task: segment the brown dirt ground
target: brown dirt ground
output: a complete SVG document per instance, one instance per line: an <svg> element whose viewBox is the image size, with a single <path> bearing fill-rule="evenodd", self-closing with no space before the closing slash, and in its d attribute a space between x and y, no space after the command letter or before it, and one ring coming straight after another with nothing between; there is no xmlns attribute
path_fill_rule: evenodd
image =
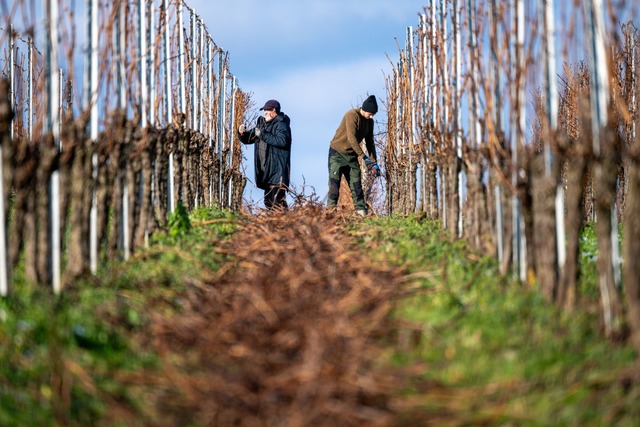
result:
<svg viewBox="0 0 640 427"><path fill-rule="evenodd" d="M152 381L156 384L149 396L162 419L154 421L163 425L320 426L397 425L391 397L396 385L392 377L375 366L381 355L381 340L393 327L390 311L402 291L398 281L403 274L398 268L374 263L355 246L345 229L346 222L355 218L338 215L315 205L282 212L251 216L229 242L220 250L230 255L231 261L200 284L191 288L182 313L169 317L155 312L145 343L163 356L163 368Z"/></svg>

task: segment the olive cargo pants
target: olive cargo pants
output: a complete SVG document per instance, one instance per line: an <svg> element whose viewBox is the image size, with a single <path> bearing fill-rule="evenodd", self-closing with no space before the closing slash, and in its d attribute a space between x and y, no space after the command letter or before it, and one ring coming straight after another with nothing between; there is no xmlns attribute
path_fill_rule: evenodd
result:
<svg viewBox="0 0 640 427"><path fill-rule="evenodd" d="M354 204L356 210L367 210L361 180L361 173L360 166L357 155L343 154L331 148L330 147L328 158L329 182L329 190L327 207L336 207L338 202L341 177L344 176L350 188Z"/></svg>

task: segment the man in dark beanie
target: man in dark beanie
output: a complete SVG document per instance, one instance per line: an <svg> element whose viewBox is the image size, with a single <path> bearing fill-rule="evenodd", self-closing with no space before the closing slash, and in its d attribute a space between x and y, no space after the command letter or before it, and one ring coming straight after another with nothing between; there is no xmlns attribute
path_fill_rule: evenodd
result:
<svg viewBox="0 0 640 427"><path fill-rule="evenodd" d="M255 144L255 178L257 187L264 190L264 204L269 209L276 207L287 209L286 194L290 180L290 163L292 138L289 117L281 111L280 103L276 100L268 100L260 110L264 110L264 117L258 117L255 128L249 129L243 124L238 127L238 137L243 144Z"/></svg>
<svg viewBox="0 0 640 427"><path fill-rule="evenodd" d="M349 185L357 215L367 216L367 207L362 186L361 172L359 160L363 161L367 169L377 176L380 176L380 169L377 163L377 156L373 138L374 122L373 117L378 111L377 102L375 96L371 94L363 103L361 108L352 109L346 112L330 144L328 160L329 178L329 190L327 207L336 207L338 202L341 179L343 175ZM366 154L360 146L361 140L365 141Z"/></svg>

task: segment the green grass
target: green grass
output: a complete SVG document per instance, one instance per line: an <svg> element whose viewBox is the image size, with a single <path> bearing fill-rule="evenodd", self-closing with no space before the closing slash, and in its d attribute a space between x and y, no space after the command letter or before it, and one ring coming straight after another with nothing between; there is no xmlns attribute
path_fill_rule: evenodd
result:
<svg viewBox="0 0 640 427"><path fill-rule="evenodd" d="M237 219L231 213L209 209L200 209L189 214L178 208L169 221L169 228L154 235L148 248L139 251L127 261L102 267L98 278L88 277L75 283L58 296L53 296L49 289L40 288L26 282L19 267L15 273L14 292L0 302L0 426L50 426L65 425L82 426L97 425L106 418L118 416L107 413L107 402L116 400L136 414L144 413L144 398L133 388L125 386L117 379L123 375L143 371L156 366L157 358L139 348L133 337L144 329L150 306L167 314L180 310L184 288L188 283L200 280L204 273L217 269L224 258L214 250L237 229Z"/></svg>
<svg viewBox="0 0 640 427"><path fill-rule="evenodd" d="M630 347L611 344L604 339L599 331L599 317L579 310L572 314L566 314L545 303L538 289L525 287L515 281L500 277L496 260L475 254L462 241L449 239L437 224L413 217L369 219L357 226L356 234L372 256L390 259L417 277L413 295L399 302L395 315L412 334L411 345L396 346L388 362L400 367L421 366L421 372L412 381L440 384L452 393L444 402L415 386L408 387L405 393L423 400L422 410L435 415L445 413L463 425L556 425L571 426L640 425L639 387L626 387L624 372L633 365L637 355ZM598 298L595 288L595 236L589 226L583 236L581 261L585 272L582 279L583 298ZM406 336L410 332L399 330L398 337Z"/></svg>
<svg viewBox="0 0 640 427"><path fill-rule="evenodd" d="M401 266L412 279L402 285L412 289L410 295L397 302L393 315L400 326L380 341L389 348L379 366L402 372L403 388L397 391L398 402L406 401L401 419L405 425L424 425L416 420L428 420L431 425L584 426L640 426L639 386L626 382L624 372L635 364L636 353L628 346L606 342L601 333L599 313L580 308L597 306L598 295L595 271L596 248L593 227L585 227L581 244L581 303L577 311L568 315L545 303L538 290L499 275L496 260L474 253L463 241L452 239L435 223L416 216L407 218L371 218L353 223L349 228L364 252L376 260ZM123 376L160 368L158 358L139 347L138 339L145 329L150 312L169 316L182 309L187 287L200 282L229 258L216 249L239 228L238 217L222 210L200 209L190 213L177 208L167 229L152 236L149 247L138 252L127 261L104 266L99 275L78 281L56 298L47 290L27 284L18 268L14 294L0 301L0 426L127 425L121 414L108 413L109 402L117 401L120 407L128 407L139 423L154 424L142 389L124 385Z"/></svg>

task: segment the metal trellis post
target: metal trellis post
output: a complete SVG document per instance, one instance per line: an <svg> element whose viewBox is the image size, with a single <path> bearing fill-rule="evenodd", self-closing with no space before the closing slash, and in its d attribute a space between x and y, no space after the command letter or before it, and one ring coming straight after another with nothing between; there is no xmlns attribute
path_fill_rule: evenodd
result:
<svg viewBox="0 0 640 427"><path fill-rule="evenodd" d="M15 63L14 29L13 25L10 25L9 30L9 86L9 101L11 110L15 111L15 75L14 71ZM14 118L12 115L10 122L10 139L13 140L14 136Z"/></svg>
<svg viewBox="0 0 640 427"><path fill-rule="evenodd" d="M146 0L138 0L138 57L140 61L138 79L139 77L139 100L140 122L140 127L144 133L147 126L147 92L148 88L147 83L147 31L146 26L147 22L146 5ZM144 192L144 177L141 177L139 187L140 200L142 200ZM141 227L144 227L144 237L145 245L147 244L148 234L147 224L141 224ZM153 179L150 180L152 185Z"/></svg>
<svg viewBox="0 0 640 427"><path fill-rule="evenodd" d="M201 18L198 21L199 49L198 54L199 71L198 72L199 76L198 81L199 92L198 99L198 129L201 134L204 134L203 104L204 100L204 81L205 77L203 60L204 54L204 39L205 27Z"/></svg>
<svg viewBox="0 0 640 427"><path fill-rule="evenodd" d="M138 76L140 85L139 92L140 116L140 125L143 130L147 127L147 59L146 18L146 0L138 0L138 55L140 59L139 70Z"/></svg>
<svg viewBox="0 0 640 427"><path fill-rule="evenodd" d="M410 137L408 141L408 145L409 167L407 171L408 177L407 181L411 188L409 195L409 206L411 212L415 212L416 204L415 197L416 193L412 183L415 182L415 175L413 153L416 138L415 125L415 111L416 107L415 96L415 72L413 60L414 41L413 34L413 27L410 25L407 29L407 50L406 57L408 62L409 92L410 124Z"/></svg>
<svg viewBox="0 0 640 427"><path fill-rule="evenodd" d="M232 175L233 167L233 159L234 137L233 139L235 125L234 121L235 117L235 105L236 83L236 77L232 75L231 86L231 93L230 116L229 146L229 153L228 166L230 174L229 173L228 192L228 208L231 210L232 206L233 174Z"/></svg>
<svg viewBox="0 0 640 427"><path fill-rule="evenodd" d="M168 0L163 0L162 7L163 30L164 48L164 67L165 85L164 87L165 91L164 96L165 104L165 124L167 127L172 126L173 122L172 114L171 77L172 70L171 67L170 38L169 18L168 5ZM169 214L173 213L175 208L174 185L174 149L172 148L169 154L168 169L167 209Z"/></svg>
<svg viewBox="0 0 640 427"><path fill-rule="evenodd" d="M479 105L478 84L478 73L477 68L479 64L477 59L478 55L478 49L476 37L476 0L467 0L467 9L469 36L469 42L470 56L469 54L471 73L470 77L471 79L471 106L470 111L472 124L471 129L471 139L474 150L481 142L481 125L478 116Z"/></svg>
<svg viewBox="0 0 640 427"><path fill-rule="evenodd" d="M90 109L89 122L89 129L90 139L93 143L97 143L98 129L97 93L98 79L98 59L97 55L98 41L98 4L97 0L87 0L88 35L87 40L88 45L87 52L87 57L86 86L85 90L86 96L86 107ZM92 156L92 162L94 187L90 212L90 236L89 240L90 248L90 269L93 274L97 274L98 258L97 215L97 193L96 188L98 184L98 156L96 152Z"/></svg>
<svg viewBox="0 0 640 427"><path fill-rule="evenodd" d="M117 59L116 64L117 68L118 98L118 108L126 115L126 76L125 61L126 55L125 51L126 43L126 3L121 1L116 20L116 32L115 36L117 53ZM129 232L129 190L126 171L124 174L119 168L120 179L120 183L122 191L121 200L121 219L120 242L123 258L128 259L130 255Z"/></svg>
<svg viewBox="0 0 640 427"><path fill-rule="evenodd" d="M60 95L55 80L54 74L58 69L57 63L58 45L58 5L56 0L48 0L47 5L47 27L46 48L46 70L45 74L47 90L47 117L45 127L45 133L51 132L56 143L59 139L58 129L59 113L58 99ZM49 187L50 194L49 203L50 227L50 269L53 292L57 295L61 290L61 266L60 211L60 183L59 170L54 170L50 178Z"/></svg>
<svg viewBox="0 0 640 427"><path fill-rule="evenodd" d="M207 41L208 69L208 116L209 128L208 137L209 157L211 160L213 141L213 108L214 86L214 74L213 59L215 55L213 49L213 44L209 38ZM209 186L209 203L211 207L213 204L213 179L210 168L207 169Z"/></svg>
<svg viewBox="0 0 640 427"><path fill-rule="evenodd" d="M602 19L602 0L590 0L587 5L588 9L587 23L590 40L591 66L591 78L592 86L591 93L593 146L595 157L600 157L602 150L600 136L602 129L607 125L608 119L607 107L610 94L607 60L605 49L604 31ZM618 225L616 204L614 199L610 208L611 222L610 236L611 242L611 255L610 266L612 270L615 289L621 289L620 259L618 247ZM599 282L603 304L605 327L607 335L611 332L614 326L615 316L612 305L612 298L609 294L607 274L599 274ZM598 163L597 168L603 167Z"/></svg>
<svg viewBox="0 0 640 427"><path fill-rule="evenodd" d="M492 92L493 102L493 117L496 140L500 134L502 126L501 113L498 108L500 104L501 92L501 79L500 66L498 58L498 43L500 39L498 6L497 5L497 0L491 0L491 10L490 14L491 22L491 55L490 59L493 76L493 88ZM497 244L497 256L501 266L504 258L504 220L502 200L503 189L501 184L497 183L495 187L495 193Z"/></svg>
<svg viewBox="0 0 640 427"><path fill-rule="evenodd" d="M58 68L58 82L57 80L58 85L58 118L59 116L58 125L58 135L60 135L62 130L63 105L63 72L62 68ZM62 142L60 139L58 143L60 150L62 150Z"/></svg>
<svg viewBox="0 0 640 427"><path fill-rule="evenodd" d="M511 126L512 132L512 184L515 191L518 184L518 150L523 144L524 129L526 123L524 99L525 89L525 78L524 57L523 53L525 29L524 4L524 0L513 0L513 26L516 32L516 37L514 45L515 59L512 63L512 74L513 86L512 101L516 103L512 108ZM515 192L512 197L513 243L513 258L515 273L523 283L526 279L526 262L524 254L525 242L523 231L523 221L520 200Z"/></svg>
<svg viewBox="0 0 640 427"><path fill-rule="evenodd" d="M225 133L224 125L226 109L226 72L225 68L226 56L221 50L219 58L219 93L218 116L218 147L219 165L218 188L218 202L220 207L222 207L223 197L222 193L223 161L223 153Z"/></svg>
<svg viewBox="0 0 640 427"><path fill-rule="evenodd" d="M462 64L461 39L461 8L458 4L458 0L453 0L453 16L452 14L455 49L454 60L454 90L453 99L455 116L454 117L454 125L456 157L458 162L456 182L457 186L458 202L456 224L456 233L459 238L463 236L462 208L463 204L463 173L461 165L462 157L462 122L461 99L462 90L461 85L461 68Z"/></svg>
<svg viewBox="0 0 640 427"><path fill-rule="evenodd" d="M441 81L440 90L442 121L442 131L443 139L446 139L448 127L448 110L447 99L449 84L448 68L447 67L448 62L446 45L447 41L447 23L446 4L445 0L440 0L441 34L440 44L441 54L440 58L441 62ZM447 192L446 177L442 168L440 168L441 177L440 180L442 187L442 212L443 224L445 229L449 229L447 209Z"/></svg>
<svg viewBox="0 0 640 427"><path fill-rule="evenodd" d="M149 94L148 104L149 108L148 121L154 127L156 123L156 87L155 48L154 38L155 22L154 0L148 0L148 8L147 12L148 20L147 37L148 37L146 45L149 48L147 65L147 71L148 75L147 78Z"/></svg>
<svg viewBox="0 0 640 427"><path fill-rule="evenodd" d="M630 140L632 141L635 140L636 134L636 116L637 112L636 97L637 88L638 70L636 67L636 41L634 35L633 28L632 26L629 30L627 37L628 37L628 43L629 49L631 53L631 60L630 69L635 71L632 77L632 84L631 91L632 95L631 104L631 115L632 119Z"/></svg>
<svg viewBox="0 0 640 427"><path fill-rule="evenodd" d="M179 89L179 100L178 111L182 113L186 113L186 96L185 73L185 55L186 53L184 43L184 29L183 6L183 0L177 0L177 15L178 37L178 67ZM193 21L193 11L191 11L191 21Z"/></svg>
<svg viewBox="0 0 640 427"><path fill-rule="evenodd" d="M27 134L30 141L33 139L33 117L34 113L33 94L33 39L30 35L28 38L28 67L27 90L27 95L28 99L27 106Z"/></svg>
<svg viewBox="0 0 640 427"><path fill-rule="evenodd" d="M548 131L548 138L552 138L557 128L558 104L558 94L555 76L556 72L555 41L554 0L543 0L543 18L545 34L545 43L546 73L545 86L547 110ZM556 188L555 203L556 237L557 263L558 273L560 274L564 268L566 257L565 239L564 206L564 190L560 173ZM551 175L554 159L551 151L550 140L544 144L545 170L546 177Z"/></svg>
<svg viewBox="0 0 640 427"><path fill-rule="evenodd" d="M197 97L197 71L196 30L196 18L195 11L191 11L190 22L191 46L190 45L191 51L191 127L194 131L197 130L197 104L198 106Z"/></svg>
<svg viewBox="0 0 640 427"><path fill-rule="evenodd" d="M5 204L4 173L3 148L0 143L0 296L4 296L8 295L10 278L7 255L7 237ZM13 27L11 24L10 29L10 60L9 65L10 69L9 73L10 79L10 106L13 111L14 107L14 40ZM10 131L10 137L12 141L14 129L13 118L11 118Z"/></svg>

